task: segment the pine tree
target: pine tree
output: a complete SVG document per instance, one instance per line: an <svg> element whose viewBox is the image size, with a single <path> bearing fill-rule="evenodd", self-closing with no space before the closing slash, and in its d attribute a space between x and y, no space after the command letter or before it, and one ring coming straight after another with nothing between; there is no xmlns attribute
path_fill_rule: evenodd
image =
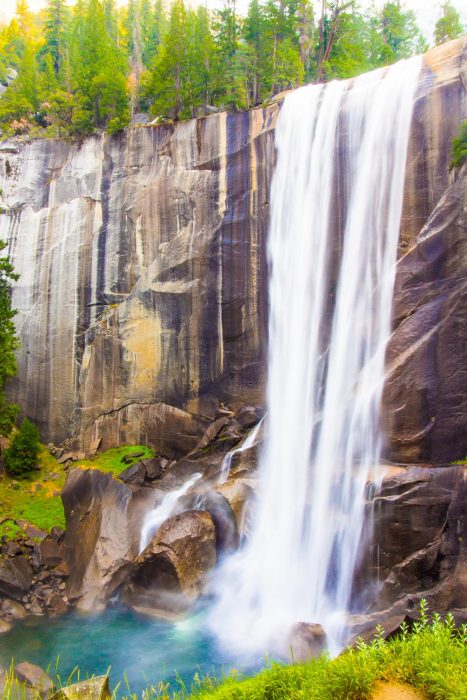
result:
<svg viewBox="0 0 467 700"><path fill-rule="evenodd" d="M464 31L458 10L447 0L442 7L442 14L436 23L434 33L435 44L438 45L445 42L462 36Z"/></svg>
<svg viewBox="0 0 467 700"><path fill-rule="evenodd" d="M44 27L44 36L45 42L42 51L42 55L51 55L54 72L57 77L61 74L65 58L65 34L66 8L64 0L48 0L46 11L46 19Z"/></svg>

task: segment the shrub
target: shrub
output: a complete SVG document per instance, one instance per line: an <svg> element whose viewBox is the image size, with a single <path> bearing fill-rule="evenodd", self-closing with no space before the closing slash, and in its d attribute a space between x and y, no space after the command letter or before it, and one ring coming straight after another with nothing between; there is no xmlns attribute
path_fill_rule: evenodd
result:
<svg viewBox="0 0 467 700"><path fill-rule="evenodd" d="M454 138L452 146L452 156L451 167L461 167L467 159L467 120L462 125L460 133L458 137Z"/></svg>
<svg viewBox="0 0 467 700"><path fill-rule="evenodd" d="M39 433L35 425L26 418L23 421L18 432L14 436L10 447L5 452L5 464L7 472L10 476L17 478L25 478L31 475L31 473L37 469L38 457L40 449L40 442Z"/></svg>

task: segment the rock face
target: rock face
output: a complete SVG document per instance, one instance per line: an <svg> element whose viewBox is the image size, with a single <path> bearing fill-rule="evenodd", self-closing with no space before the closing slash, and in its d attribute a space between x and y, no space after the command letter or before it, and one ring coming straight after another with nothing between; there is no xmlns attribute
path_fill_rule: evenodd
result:
<svg viewBox="0 0 467 700"><path fill-rule="evenodd" d="M122 136L89 138L78 146L51 140L9 147L0 151L0 182L6 207L0 218L0 237L8 240L17 271L21 274L13 296L21 342L18 374L10 392L40 428L44 438L57 443L68 438L76 450L88 449L102 437L102 448L125 443L149 443L170 457L193 450L204 434L219 399L235 409L242 403L261 404L266 343L267 289L266 241L269 189L274 163L273 132L281 100L266 108L231 115L223 114L168 126L130 128ZM462 213L463 173L448 172L452 139L465 115L465 51L461 39L430 51L424 59L411 133L394 312L394 334L388 350L389 372L385 403L389 455L400 460L442 462L467 453L467 434L461 427L466 414L465 347L465 220Z"/></svg>
<svg viewBox="0 0 467 700"><path fill-rule="evenodd" d="M150 509L154 497L149 489L134 490L128 485L101 471L75 469L69 474L62 495L67 522L67 530L64 541L64 558L70 572L67 587L68 597L76 602L79 609L88 610L103 607L113 592L122 582L131 567L131 563L138 553L138 549L143 513Z"/></svg>
<svg viewBox="0 0 467 700"><path fill-rule="evenodd" d="M465 608L467 599L467 525L465 507L467 500L467 471L462 465L442 468L430 468L416 467L395 469L384 478L380 490L376 496L373 513L375 524L374 540L378 544L371 550L362 546L365 557L361 564L355 580L354 598L357 602L362 589L360 582L366 582L363 588L367 606L376 611L393 609L403 614L417 610L420 599L426 597L432 610L444 611ZM369 581L373 582L372 588L366 587Z"/></svg>

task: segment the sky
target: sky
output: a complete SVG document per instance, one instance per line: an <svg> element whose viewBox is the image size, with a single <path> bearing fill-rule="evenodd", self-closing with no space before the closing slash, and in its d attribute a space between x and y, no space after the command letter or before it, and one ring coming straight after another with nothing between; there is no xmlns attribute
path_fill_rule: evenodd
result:
<svg viewBox="0 0 467 700"><path fill-rule="evenodd" d="M439 16L442 0L406 0L404 4L407 9L412 9L415 11L419 25L427 40L431 43L435 23ZM16 0L0 0L0 19L9 19L14 13L16 4ZM460 0L453 0L453 3L461 13L462 20L467 26L467 3ZM29 0L29 4L32 10L37 10L44 6L46 0ZM245 12L248 4L248 0L238 0L237 5L240 12ZM223 0L207 0L208 6L215 7L221 6ZM126 3L126 0L117 0L120 5ZM383 4L383 0L373 3L376 5ZM197 0L192 0L191 4L198 4ZM370 4L363 0L362 5Z"/></svg>

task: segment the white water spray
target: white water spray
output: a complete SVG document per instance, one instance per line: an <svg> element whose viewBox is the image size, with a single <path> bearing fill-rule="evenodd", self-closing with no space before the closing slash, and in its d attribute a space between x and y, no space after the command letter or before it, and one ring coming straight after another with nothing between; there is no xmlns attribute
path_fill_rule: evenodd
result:
<svg viewBox="0 0 467 700"><path fill-rule="evenodd" d="M173 515L177 507L179 501L202 476L202 473L195 473L178 489L167 493L163 499L159 506L148 512L144 520L140 540L140 553L144 550L163 522Z"/></svg>
<svg viewBox="0 0 467 700"><path fill-rule="evenodd" d="M262 418L248 435L242 445L228 452L224 458L221 467L221 471L219 479L219 483L225 483L228 479L232 463L233 457L237 454L241 453L249 449L254 445L265 416Z"/></svg>
<svg viewBox="0 0 467 700"><path fill-rule="evenodd" d="M408 139L420 61L418 57L349 81L305 87L286 96L276 128L277 164L273 183L269 254L271 264L268 387L268 432L261 458L257 508L250 538L244 549L227 560L217 573L213 586L219 595L210 615L210 625L227 649L247 654L284 650L289 628L298 621L320 622L326 630L332 652L342 645L353 577L363 527L365 487L371 469L379 464L381 441L379 415L384 376L385 349L389 333Z"/></svg>

